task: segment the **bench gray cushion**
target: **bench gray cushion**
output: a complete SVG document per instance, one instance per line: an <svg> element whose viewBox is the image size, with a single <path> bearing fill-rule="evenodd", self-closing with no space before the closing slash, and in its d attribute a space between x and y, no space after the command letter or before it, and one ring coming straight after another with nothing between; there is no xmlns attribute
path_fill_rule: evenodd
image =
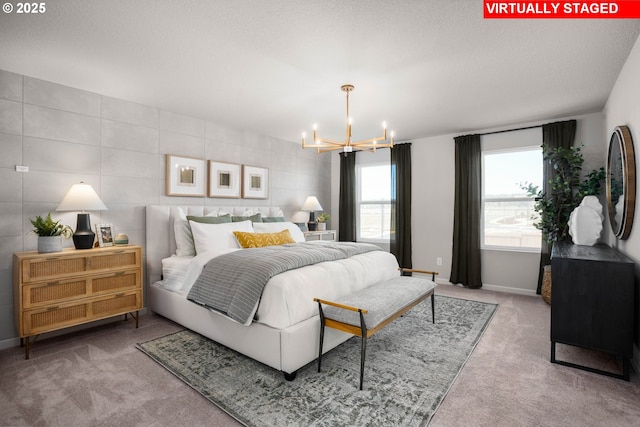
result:
<svg viewBox="0 0 640 427"><path fill-rule="evenodd" d="M368 310L364 316L367 329L372 329L412 302L433 290L436 286L435 282L422 278L401 276L396 278L373 285L338 299L333 302ZM360 313L331 306L324 306L323 309L325 317L331 319L356 326L360 326Z"/></svg>

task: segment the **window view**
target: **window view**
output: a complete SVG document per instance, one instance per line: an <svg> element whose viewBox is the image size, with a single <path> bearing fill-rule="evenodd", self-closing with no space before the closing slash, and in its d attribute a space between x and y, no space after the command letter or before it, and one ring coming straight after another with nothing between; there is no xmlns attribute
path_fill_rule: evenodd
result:
<svg viewBox="0 0 640 427"><path fill-rule="evenodd" d="M357 167L357 186L358 190L357 207L357 241L372 241L389 240L390 236L391 210L391 176L389 163L382 165L362 165Z"/></svg>
<svg viewBox="0 0 640 427"><path fill-rule="evenodd" d="M528 197L525 190L521 188L526 182L542 188L542 149L538 147L529 147L524 149L504 151L489 151L483 153L483 197L482 201L483 217L483 229L482 244L483 248L495 248L521 250L539 250L541 246L541 232L534 227L536 213L534 209L534 200Z"/></svg>

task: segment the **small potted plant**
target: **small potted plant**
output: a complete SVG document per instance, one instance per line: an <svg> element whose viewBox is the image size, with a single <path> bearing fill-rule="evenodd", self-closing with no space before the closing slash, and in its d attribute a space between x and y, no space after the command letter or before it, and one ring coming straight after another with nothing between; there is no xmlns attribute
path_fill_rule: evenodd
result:
<svg viewBox="0 0 640 427"><path fill-rule="evenodd" d="M317 224L317 227L318 231L325 231L326 229L326 224L330 218L330 215L326 213L323 213L319 214L316 220Z"/></svg>
<svg viewBox="0 0 640 427"><path fill-rule="evenodd" d="M60 221L55 221L51 218L51 214L49 212L46 217L38 216L34 219L30 219L31 224L35 227L32 231L38 235L38 252L43 253L58 252L62 250L62 238L70 238L73 234L73 230L67 225L60 224Z"/></svg>

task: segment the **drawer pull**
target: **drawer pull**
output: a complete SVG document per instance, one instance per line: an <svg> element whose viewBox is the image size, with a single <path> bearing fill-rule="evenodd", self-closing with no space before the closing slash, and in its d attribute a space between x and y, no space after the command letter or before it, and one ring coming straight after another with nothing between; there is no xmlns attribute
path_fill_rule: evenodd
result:
<svg viewBox="0 0 640 427"><path fill-rule="evenodd" d="M126 294L122 293L119 293L115 295L115 298L119 298L124 296Z"/></svg>
<svg viewBox="0 0 640 427"><path fill-rule="evenodd" d="M118 276L124 275L126 273L123 271L119 271L121 272L116 272L115 275Z"/></svg>
<svg viewBox="0 0 640 427"><path fill-rule="evenodd" d="M51 307L47 307L47 311L51 311L58 310L59 308L59 306L53 306Z"/></svg>
<svg viewBox="0 0 640 427"><path fill-rule="evenodd" d="M48 286L52 286L59 285L60 283L59 281L55 281L53 282L49 282L45 285Z"/></svg>

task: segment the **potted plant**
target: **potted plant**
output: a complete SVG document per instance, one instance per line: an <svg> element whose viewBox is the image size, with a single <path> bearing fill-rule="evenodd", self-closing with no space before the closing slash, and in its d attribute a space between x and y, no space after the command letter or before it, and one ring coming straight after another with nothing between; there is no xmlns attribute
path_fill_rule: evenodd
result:
<svg viewBox="0 0 640 427"><path fill-rule="evenodd" d="M320 214L319 214L316 220L318 228L317 227L318 231L325 231L326 229L326 224L330 218L330 215L326 213L322 213Z"/></svg>
<svg viewBox="0 0 640 427"><path fill-rule="evenodd" d="M43 253L58 252L62 250L62 238L70 238L73 234L73 230L67 225L60 224L60 221L55 221L51 218L51 214L49 212L46 217L38 216L34 219L30 219L31 224L35 227L32 231L38 235L38 252Z"/></svg>
<svg viewBox="0 0 640 427"><path fill-rule="evenodd" d="M606 174L603 167L592 171L582 179L581 173L584 160L581 151L581 147L557 148L548 151L543 148L543 161L550 163L556 173L553 178L549 180L549 191L545 192L530 183L521 187L526 190L529 197L534 197L536 201L534 207L535 211L539 216L534 224L542 233L543 237L551 249L554 242L569 239L569 221L571 213L581 202L586 195L599 195ZM542 290L542 296L548 304L551 300L551 271L550 266L544 266L544 276Z"/></svg>

